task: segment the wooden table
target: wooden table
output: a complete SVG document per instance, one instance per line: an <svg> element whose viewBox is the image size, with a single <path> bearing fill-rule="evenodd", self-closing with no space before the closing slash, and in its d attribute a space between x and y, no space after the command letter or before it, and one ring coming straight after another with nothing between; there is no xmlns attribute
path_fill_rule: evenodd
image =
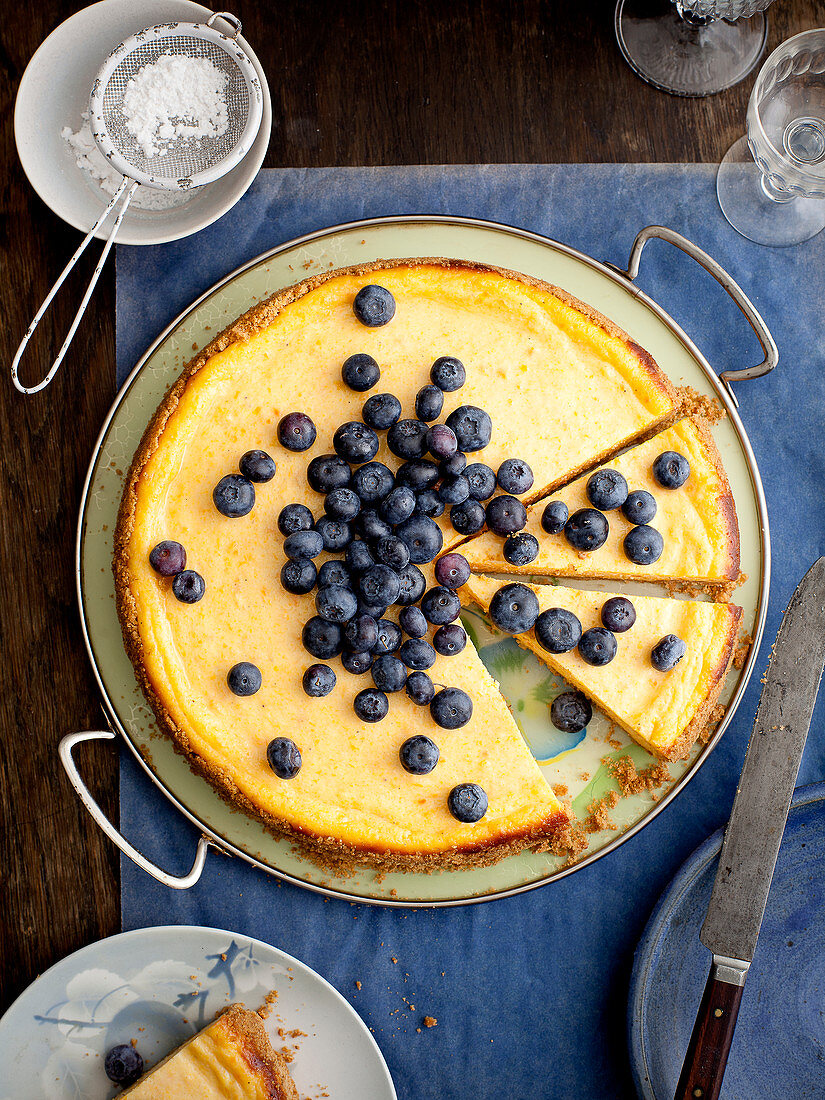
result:
<svg viewBox="0 0 825 1100"><path fill-rule="evenodd" d="M115 392L113 266L108 267L59 375L46 392L26 399L14 390L6 373L20 336L79 238L36 197L15 158L12 107L20 76L38 45L57 25L84 4L44 0L36 5L13 5L4 15L0 112L3 148L3 261L0 282L3 379L0 424L4 448L1 478L0 577L3 653L0 665L2 894L0 913L0 1012L41 971L74 949L119 930L118 854L81 806L57 762L57 741L68 731L99 726L104 719L81 635L75 596L74 541L80 493L93 445ZM448 4L415 0L300 0L290 5L237 0L232 4L269 77L273 103L273 126L266 167L453 162L718 161L742 129L752 77L726 93L698 101L672 97L648 87L625 65L613 36L612 4L595 0L455 0ZM35 339L24 377L40 377L60 344L95 261L92 248ZM779 0L770 11L769 50L787 37L824 21L821 0ZM116 751L99 746L84 750L83 768L95 796L110 816L117 818Z"/></svg>

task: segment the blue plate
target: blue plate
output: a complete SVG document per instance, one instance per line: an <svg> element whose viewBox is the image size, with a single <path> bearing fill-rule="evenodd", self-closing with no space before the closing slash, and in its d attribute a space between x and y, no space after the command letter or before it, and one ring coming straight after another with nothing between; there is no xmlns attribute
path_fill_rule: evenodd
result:
<svg viewBox="0 0 825 1100"><path fill-rule="evenodd" d="M825 784L815 784L795 791L756 952L745 988L720 1100L820 1100L825 1094ZM691 855L661 898L637 948L631 980L629 1018L631 1063L639 1095L647 1100L672 1100L711 962L711 956L698 937L707 910L722 840L721 829Z"/></svg>

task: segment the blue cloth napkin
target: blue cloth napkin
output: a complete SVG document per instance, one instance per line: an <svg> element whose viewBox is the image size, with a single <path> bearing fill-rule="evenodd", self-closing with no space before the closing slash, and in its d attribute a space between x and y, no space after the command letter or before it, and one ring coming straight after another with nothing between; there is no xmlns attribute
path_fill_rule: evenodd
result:
<svg viewBox="0 0 825 1100"><path fill-rule="evenodd" d="M122 864L123 928L172 923L212 924L263 938L304 961L337 986L373 1030L393 1075L400 1100L610 1100L634 1096L627 1053L626 1000L634 947L659 894L687 855L728 817L758 697L759 677L790 594L807 568L825 549L825 342L821 328L825 298L825 235L791 249L769 249L752 244L733 231L718 210L714 166L597 164L265 170L234 210L193 238L154 247L117 248L117 362L121 381L152 339L201 292L245 261L291 238L341 221L397 213L449 213L488 218L542 233L624 267L637 230L648 223L668 224L708 251L742 284L770 326L780 348L781 365L770 377L736 387L741 410L760 467L769 506L774 560L771 602L760 664L730 729L701 771L669 807L613 854L549 887L511 899L447 910L396 911L329 900L278 882L242 862L211 854L199 885L187 892L169 892L124 860ZM759 348L746 322L715 282L678 251L660 242L647 247L639 283L687 330L718 371L759 361ZM161 798L126 752L121 767L121 825L138 848L173 871L189 868L197 832ZM824 702L819 703L800 773L800 785L825 779ZM438 1018L437 1026L419 1031L424 1014Z"/></svg>

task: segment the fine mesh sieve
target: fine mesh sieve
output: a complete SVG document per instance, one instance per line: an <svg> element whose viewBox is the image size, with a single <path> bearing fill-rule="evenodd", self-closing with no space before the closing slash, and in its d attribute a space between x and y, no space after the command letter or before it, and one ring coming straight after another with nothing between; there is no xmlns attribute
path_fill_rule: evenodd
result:
<svg viewBox="0 0 825 1100"><path fill-rule="evenodd" d="M166 190L186 190L215 181L236 166L252 146L260 128L264 98L254 66L239 42L241 22L228 12L214 13L206 24L170 23L143 29L117 46L102 65L91 89L89 109L90 131L100 151L125 179L66 266L31 323L17 351L11 369L13 383L20 392L31 395L45 388L56 373L78 326L133 195L139 185ZM129 81L164 54L207 59L225 76L226 130L221 135L177 136L169 140L158 139L155 154L149 157L136 136L129 130L123 104ZM18 367L24 350L48 306L102 223L119 204L114 224L65 341L47 375L36 386L24 387L18 377ZM233 35L224 34L212 24L220 17L234 29Z"/></svg>

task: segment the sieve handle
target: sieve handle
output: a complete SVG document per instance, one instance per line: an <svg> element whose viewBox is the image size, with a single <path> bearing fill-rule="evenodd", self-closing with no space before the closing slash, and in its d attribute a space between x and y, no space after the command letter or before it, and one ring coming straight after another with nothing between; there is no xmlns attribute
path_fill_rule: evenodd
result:
<svg viewBox="0 0 825 1100"><path fill-rule="evenodd" d="M206 25L211 28L215 20L220 18L231 25L235 31L231 37L232 41L236 41L241 34L242 30L242 24L240 19L232 13L221 11L213 14L207 21Z"/></svg>
<svg viewBox="0 0 825 1100"><path fill-rule="evenodd" d="M139 184L125 176L123 181L102 214L89 231L60 275L29 326L18 348L11 366L12 381L19 392L32 395L47 387L57 371L75 334L100 275L124 216L135 191ZM62 346L48 373L38 384L28 387L23 385L18 378L19 363L31 337L56 294L106 218L126 193L78 310Z"/></svg>
<svg viewBox="0 0 825 1100"><path fill-rule="evenodd" d="M84 805L100 828L118 849L155 880L168 887L181 890L190 888L196 884L201 877L211 842L205 835L200 836L191 870L185 876L174 876L164 871L145 857L129 843L108 819L92 796L76 767L72 754L74 746L85 741L115 738L115 733L108 731L87 731L72 733L63 737L58 746L59 758L73 787Z"/></svg>

